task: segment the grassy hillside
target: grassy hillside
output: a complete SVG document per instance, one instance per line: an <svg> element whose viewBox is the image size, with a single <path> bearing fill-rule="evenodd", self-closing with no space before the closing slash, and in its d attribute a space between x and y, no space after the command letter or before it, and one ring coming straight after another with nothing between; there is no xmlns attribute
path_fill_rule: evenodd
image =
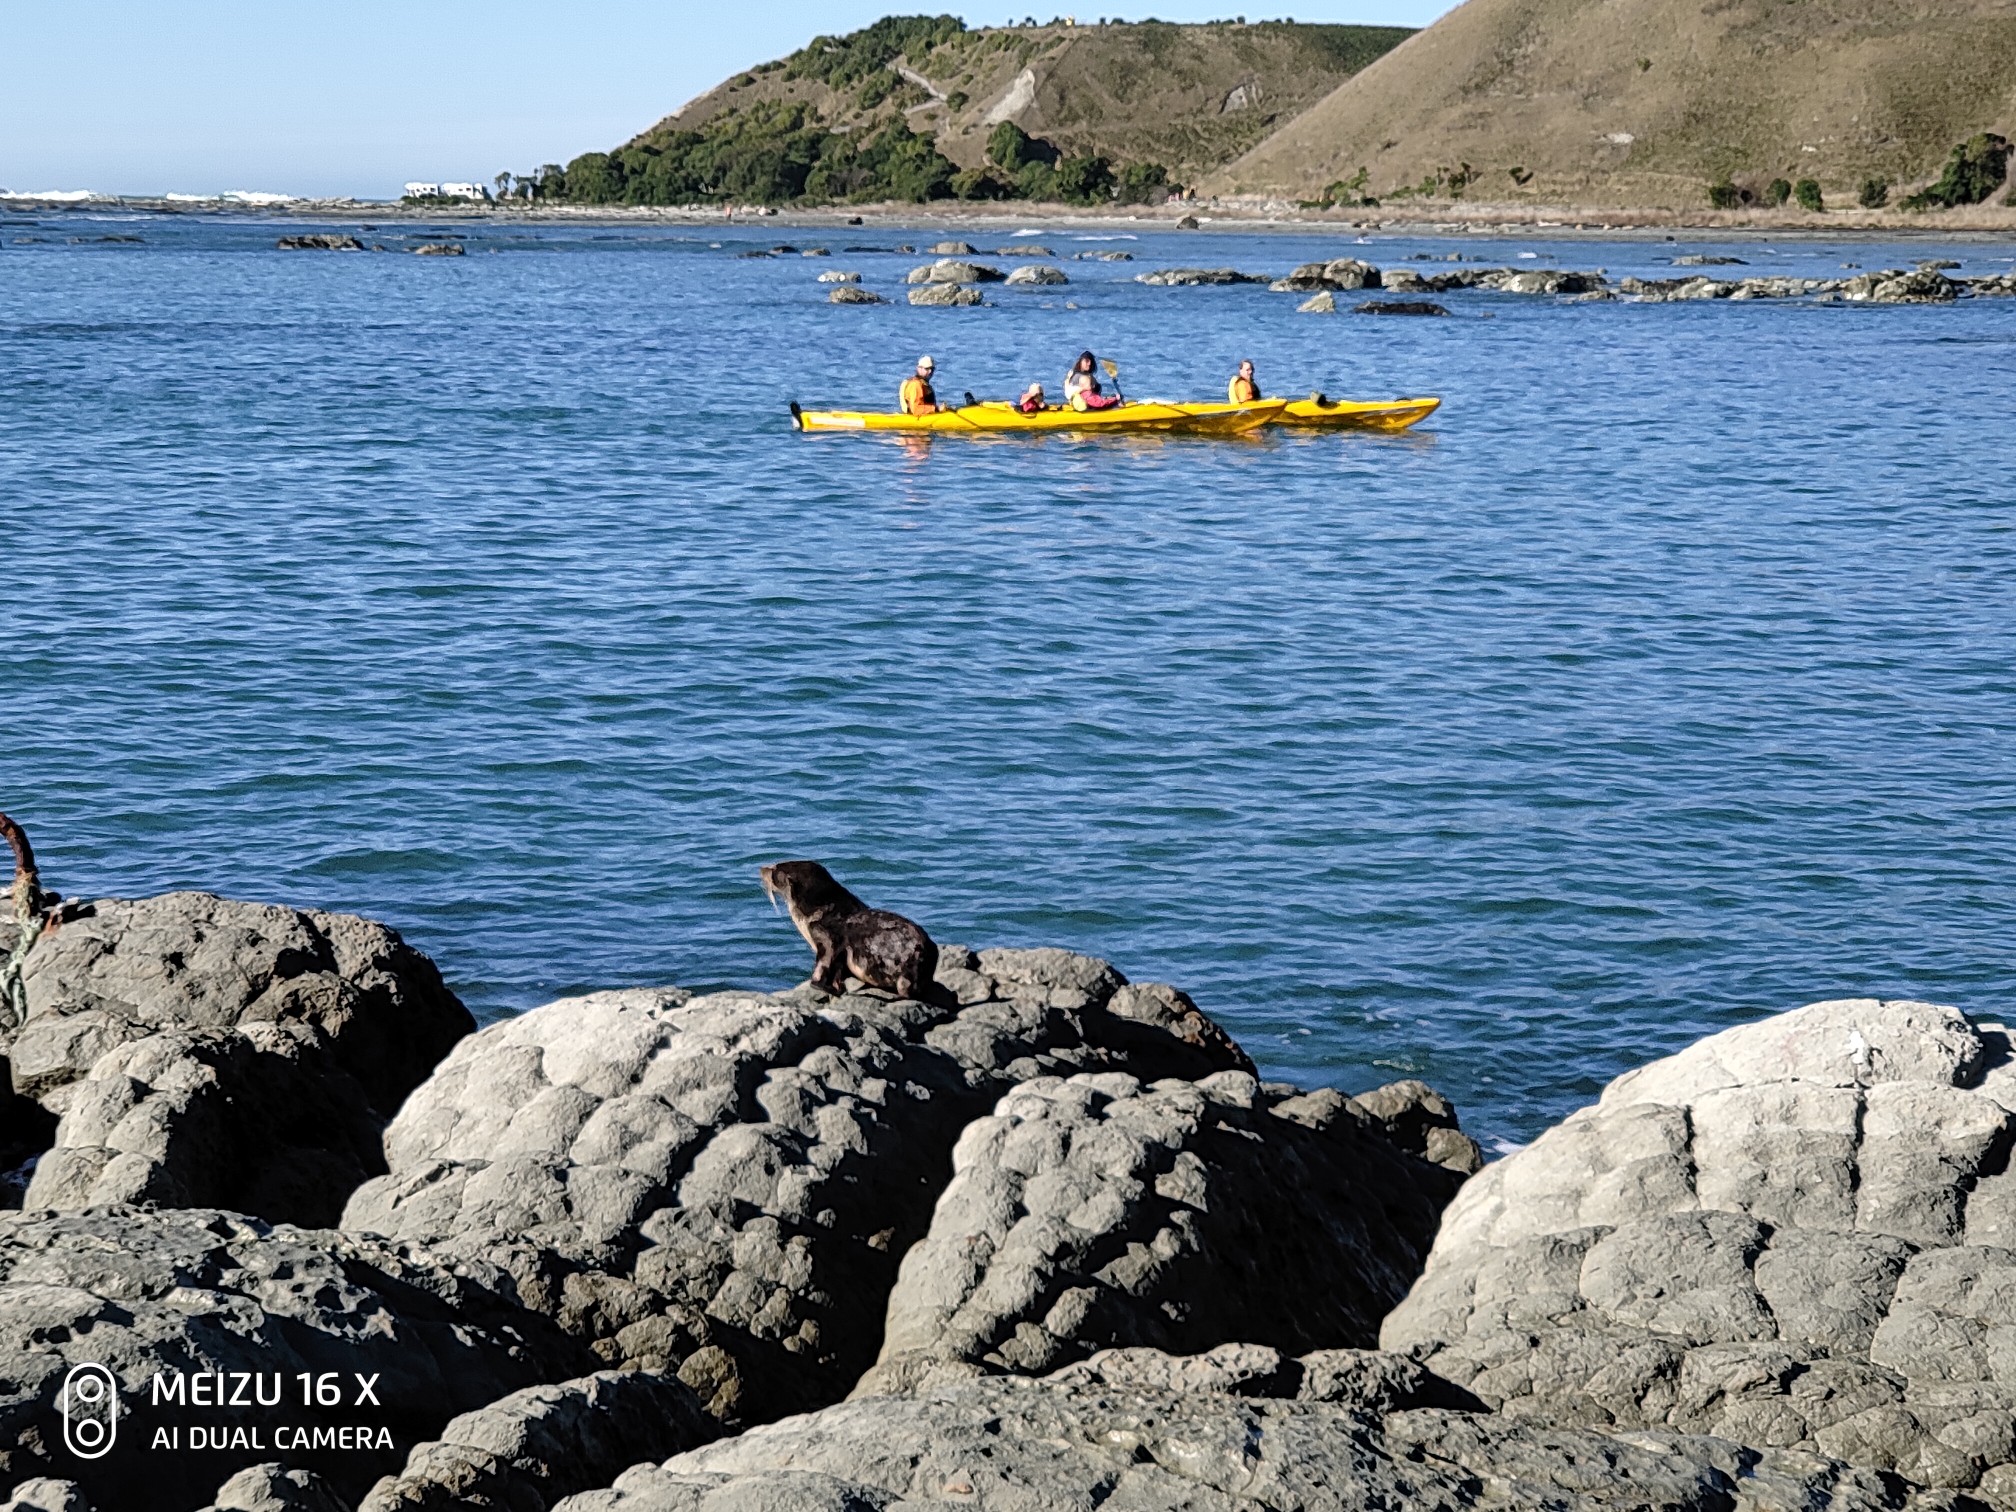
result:
<svg viewBox="0 0 2016 1512"><path fill-rule="evenodd" d="M1316 197L1340 182L1390 202L1394 192L1494 201L1705 207L1712 187L1720 202L1776 201L1786 187L1810 179L1831 207L1931 183L1958 143L2016 125L2016 0L1468 0L1205 182L1208 191Z"/></svg>
<svg viewBox="0 0 2016 1512"><path fill-rule="evenodd" d="M1051 25L969 30L955 17L890 17L849 36L816 38L799 52L739 73L610 153L589 153L530 182L543 197L640 203L761 202L947 198L1064 198L1086 203L1153 200L1238 156L1411 34L1404 28L1262 23Z"/></svg>

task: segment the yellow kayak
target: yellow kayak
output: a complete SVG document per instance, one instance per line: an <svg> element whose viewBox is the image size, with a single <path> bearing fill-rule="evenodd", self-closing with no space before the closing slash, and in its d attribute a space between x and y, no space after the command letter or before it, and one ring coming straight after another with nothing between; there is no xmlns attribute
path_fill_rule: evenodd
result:
<svg viewBox="0 0 2016 1512"><path fill-rule="evenodd" d="M1280 418L1288 401L1273 399L1246 404L1130 402L1104 410L1078 411L1058 406L1027 415L1005 401L990 401L918 416L899 413L801 409L795 402L790 408L795 426L806 432L869 431L941 434L985 434L1065 431L1092 432L1166 432L1225 436L1250 431Z"/></svg>
<svg viewBox="0 0 2016 1512"><path fill-rule="evenodd" d="M1404 398L1387 401L1333 401L1316 396L1289 402L1273 423L1294 427L1351 428L1396 432L1414 425L1438 408L1442 400L1434 397Z"/></svg>

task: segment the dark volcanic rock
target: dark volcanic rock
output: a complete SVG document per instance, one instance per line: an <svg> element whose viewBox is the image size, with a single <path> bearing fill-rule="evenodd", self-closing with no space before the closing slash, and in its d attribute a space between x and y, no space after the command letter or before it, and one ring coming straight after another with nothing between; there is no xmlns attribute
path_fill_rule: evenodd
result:
<svg viewBox="0 0 2016 1512"><path fill-rule="evenodd" d="M357 1512L443 1512L466 1507L543 1508L569 1493L606 1485L628 1467L694 1448L718 1435L718 1427L689 1388L671 1377L646 1371L609 1372L559 1384L530 1388L450 1421L439 1440L416 1447L400 1475L383 1479L365 1498Z"/></svg>
<svg viewBox="0 0 2016 1512"><path fill-rule="evenodd" d="M1246 1347L1209 1362L1100 1358L1046 1379L996 1377L937 1387L918 1395L861 1399L624 1472L610 1489L569 1497L554 1512L756 1512L865 1512L943 1504L1033 1512L1376 1512L1445 1512L1481 1506L1523 1512L1765 1512L1769 1509L1898 1512L1907 1505L1905 1488L1890 1478L1819 1458L1676 1434L1557 1431L1448 1408L1449 1387L1399 1356L1338 1352L1292 1360Z"/></svg>
<svg viewBox="0 0 2016 1512"><path fill-rule="evenodd" d="M385 1169L380 1139L383 1125L354 1079L336 1063L320 1033L306 1024L252 1023L241 1029L171 1031L118 1046L100 1059L71 1091L67 1110L28 1187L24 1207L64 1211L132 1201L175 1207L220 1207L274 1221L313 1226L335 1224L351 1191Z"/></svg>
<svg viewBox="0 0 2016 1512"><path fill-rule="evenodd" d="M316 250L363 251L363 245L356 237L344 234L309 233L281 236L276 243L276 248L283 250Z"/></svg>
<svg viewBox="0 0 2016 1512"><path fill-rule="evenodd" d="M378 1114L389 1117L455 1042L474 1028L472 1017L442 982L434 964L387 926L354 916L234 901L203 893L183 892L136 900L109 899L70 908L73 915L41 936L26 958L24 977L29 1011L26 1022L0 1027L0 1048L10 1058L14 1087L60 1114L85 1073L114 1047L166 1030L230 1028L258 1022L306 1024L321 1032L336 1063L353 1076ZM13 948L17 928L0 923L0 953Z"/></svg>
<svg viewBox="0 0 2016 1512"><path fill-rule="evenodd" d="M1820 1004L1719 1034L1611 1083L1600 1100L1472 1180L1449 1209L1422 1279L1382 1329L1386 1347L1413 1351L1488 1402L1535 1421L1681 1430L1836 1457L1935 1487L1974 1488L1996 1506L2016 1505L2016 1388L2003 1353L2016 1335L2016 1079L2006 1031L1927 1004L1855 1000Z"/></svg>
<svg viewBox="0 0 2016 1512"><path fill-rule="evenodd" d="M0 1471L9 1481L51 1472L76 1478L99 1508L178 1512L207 1503L223 1475L283 1452L291 1466L317 1471L351 1497L452 1416L533 1382L580 1374L586 1352L474 1269L453 1274L412 1253L334 1232L268 1226L224 1212L106 1208L83 1214L0 1214ZM57 1401L67 1370L86 1361L105 1366L119 1380L123 1408L115 1451L96 1461L80 1461L61 1445ZM186 1393L201 1373L236 1371L280 1380L279 1404L208 1406L153 1401L157 1372ZM166 1424L260 1429L264 1448L148 1453L155 1428ZM347 1425L389 1432L394 1447L312 1450L276 1441L277 1430ZM301 1405L295 1376L328 1373L341 1386L341 1406ZM375 1377L376 1406L356 1406L356 1378Z"/></svg>
<svg viewBox="0 0 2016 1512"><path fill-rule="evenodd" d="M1193 268L1172 268L1146 272L1136 276L1136 281L1144 284L1160 286L1197 286L1266 283L1266 279L1259 276L1246 274L1230 268L1207 269Z"/></svg>
<svg viewBox="0 0 2016 1512"><path fill-rule="evenodd" d="M881 1357L854 1394L879 1395L914 1382L985 1371L1041 1373L1113 1346L1147 1346L1185 1354L1236 1338L1296 1353L1320 1347L1371 1345L1384 1314L1406 1294L1432 1241L1440 1213L1463 1176L1402 1154L1372 1118L1339 1093L1267 1086L1236 1070L1195 1082L1168 1080L1149 1086L1118 1072L1038 1079L1019 1086L962 1134L930 1230L906 1255L889 1306Z"/></svg>
<svg viewBox="0 0 2016 1512"><path fill-rule="evenodd" d="M1374 315L1399 316L1447 316L1450 312L1443 305L1430 301L1369 301L1355 306L1355 313Z"/></svg>
<svg viewBox="0 0 2016 1512"><path fill-rule="evenodd" d="M1172 989L1139 989L1125 1000L1133 1011L1167 1013L1169 1027L1110 1010L1126 983L1107 963L1061 951L973 951L941 949L939 979L948 1001L930 1005L865 995L725 993L691 1000L677 990L608 992L551 1004L471 1036L410 1099L386 1135L389 1175L367 1184L348 1205L344 1226L424 1241L442 1252L506 1266L526 1299L588 1342L608 1364L674 1370L722 1415L770 1416L839 1399L876 1357L884 1305L903 1252L925 1232L959 1132L1018 1080L1123 1065L1145 1076L1193 1074L1244 1060L1200 1013L1192 1024Z"/></svg>

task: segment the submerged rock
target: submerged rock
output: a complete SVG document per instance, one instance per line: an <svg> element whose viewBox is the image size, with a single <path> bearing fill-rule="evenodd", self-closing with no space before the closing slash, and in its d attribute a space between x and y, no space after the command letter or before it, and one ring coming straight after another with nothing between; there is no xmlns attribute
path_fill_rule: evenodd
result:
<svg viewBox="0 0 2016 1512"><path fill-rule="evenodd" d="M854 285L842 285L829 291L828 302L834 304L869 305L884 304L888 302L881 294ZM914 290L912 303L923 303L914 297Z"/></svg>
<svg viewBox="0 0 2016 1512"><path fill-rule="evenodd" d="M1055 255L1049 248L1036 244L1013 244L996 249L995 255L1005 257L1040 257L1047 258Z"/></svg>
<svg viewBox="0 0 2016 1512"><path fill-rule="evenodd" d="M973 246L963 241L950 240L939 242L926 250L933 255L949 257L969 257L977 251Z"/></svg>
<svg viewBox="0 0 2016 1512"><path fill-rule="evenodd" d="M1377 1119L1340 1094L1260 1084L1244 1071L1226 1071L1199 1081L1142 1081L1112 1072L1025 1082L962 1132L928 1234L907 1252L889 1305L880 1358L854 1392L874 1396L904 1383L978 1371L1040 1373L1114 1346L1147 1346L1187 1354L1233 1338L1296 1352L1318 1347L1371 1345L1381 1318L1411 1286L1444 1207L1464 1176L1401 1153Z"/></svg>
<svg viewBox="0 0 2016 1512"><path fill-rule="evenodd" d="M861 280L861 273L852 271L828 270L817 275L817 282L824 284L858 284Z"/></svg>
<svg viewBox="0 0 2016 1512"><path fill-rule="evenodd" d="M1075 260L1121 262L1133 260L1133 254L1124 250L1110 249L1101 250L1084 250L1072 254Z"/></svg>
<svg viewBox="0 0 2016 1512"><path fill-rule="evenodd" d="M324 233L282 235L276 242L276 248L283 250L318 250L363 251L365 246L358 238L346 234Z"/></svg>
<svg viewBox="0 0 2016 1512"><path fill-rule="evenodd" d="M1396 316L1448 316L1449 310L1435 301L1369 301L1355 306L1355 313L1362 314Z"/></svg>
<svg viewBox="0 0 2016 1512"><path fill-rule="evenodd" d="M410 249L416 255L445 256L465 256L465 248L459 241L422 243Z"/></svg>
<svg viewBox="0 0 2016 1512"><path fill-rule="evenodd" d="M911 289L908 294L908 303L914 306L939 307L969 307L984 304L984 298L978 290L957 284L945 283L932 283Z"/></svg>
<svg viewBox="0 0 2016 1512"><path fill-rule="evenodd" d="M1069 283L1068 277L1061 269L1040 265L1025 265L1011 271L1005 281L1010 285L1026 286L1030 285L1045 286L1065 285Z"/></svg>
<svg viewBox="0 0 2016 1512"><path fill-rule="evenodd" d="M1449 1209L1421 1280L1381 1330L1385 1347L1410 1351L1488 1402L1541 1422L1682 1430L1839 1458L1935 1487L1976 1488L1998 1504L2016 1504L2016 1388L2001 1363L2002 1338L2016 1335L2016 1076L2005 1031L1931 1004L1853 1000L1819 1004L1720 1034L1612 1082L1600 1100L1470 1181Z"/></svg>

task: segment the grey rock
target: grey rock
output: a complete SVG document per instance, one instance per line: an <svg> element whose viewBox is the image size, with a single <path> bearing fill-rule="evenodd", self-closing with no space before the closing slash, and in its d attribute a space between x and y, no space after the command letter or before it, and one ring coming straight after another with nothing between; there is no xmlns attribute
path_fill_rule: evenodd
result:
<svg viewBox="0 0 2016 1512"><path fill-rule="evenodd" d="M73 1481L36 1476L15 1486L9 1500L0 1506L0 1512L93 1512L82 1487Z"/></svg>
<svg viewBox="0 0 2016 1512"><path fill-rule="evenodd" d="M1479 285L1508 293L1534 295L1580 294L1602 288L1606 282L1602 273L1543 269L1519 270L1497 269L1483 272L1476 277Z"/></svg>
<svg viewBox="0 0 2016 1512"><path fill-rule="evenodd" d="M1961 292L1961 285L1946 277L1934 267L1923 266L1913 271L1891 270L1862 274L1845 282L1842 287L1843 297L1851 301L1886 303L1932 303L1953 301Z"/></svg>
<svg viewBox="0 0 2016 1512"><path fill-rule="evenodd" d="M999 270L985 265L949 258L943 258L931 264L924 265L912 270L905 280L911 284L958 284L963 285L1004 281L1006 275Z"/></svg>
<svg viewBox="0 0 2016 1512"><path fill-rule="evenodd" d="M1021 1512L1087 1512L1102 1507L1145 1512L1446 1512L1478 1506L1532 1512L1659 1508L1662 1512L1903 1511L1908 1492L1896 1479L1818 1456L1673 1433L1555 1429L1444 1405L1450 1389L1408 1359L1369 1352L1288 1359L1235 1349L1215 1352L1217 1362L1147 1359L1148 1350L1101 1356L1045 1379L993 1377L842 1404L623 1473L609 1488L565 1499L554 1512L699 1512L732 1507L899 1509L929 1504L1013 1508Z"/></svg>
<svg viewBox="0 0 2016 1512"><path fill-rule="evenodd" d="M842 285L831 290L828 296L829 303L848 305L880 305L888 302L882 295L855 285ZM913 302L919 302L913 297Z"/></svg>
<svg viewBox="0 0 2016 1512"><path fill-rule="evenodd" d="M0 1471L11 1480L61 1469L102 1508L186 1509L208 1502L220 1476L283 1452L293 1467L318 1471L341 1496L353 1496L399 1462L393 1449L370 1444L322 1451L274 1442L276 1429L358 1425L407 1443L434 1435L449 1417L537 1381L577 1375L594 1364L579 1345L512 1299L505 1277L476 1265L450 1270L427 1255L328 1231L272 1226L220 1211L102 1208L84 1214L0 1214ZM121 1385L120 1447L98 1461L75 1461L50 1428L66 1371L84 1361L106 1366ZM260 1372L283 1387L278 1405L259 1405L243 1382L244 1405L154 1404L151 1385L157 1372L185 1381L206 1372ZM167 1423L261 1430L265 1446L178 1453L145 1452L155 1428ZM305 1406L289 1395L300 1372L331 1373L344 1389L341 1406ZM355 1375L372 1377L378 1407L354 1405Z"/></svg>
<svg viewBox="0 0 2016 1512"><path fill-rule="evenodd" d="M1313 295L1297 307L1298 313L1322 313L1329 314L1336 313L1337 307L1334 293L1326 290Z"/></svg>
<svg viewBox="0 0 2016 1512"><path fill-rule="evenodd" d="M2016 1172L2016 1076L2006 1031L1929 1004L1852 1000L1823 1003L1722 1033L1613 1081L1600 1100L1470 1181L1450 1206L1421 1279L1381 1328L1384 1347L1411 1352L1494 1407L1549 1423L1705 1433L1748 1444L1831 1456L1940 1489L2016 1483L2016 1354Z"/></svg>
<svg viewBox="0 0 2016 1512"><path fill-rule="evenodd" d="M0 1049L10 1058L14 1087L60 1115L81 1078L116 1046L165 1030L232 1028L258 1022L306 1023L324 1035L335 1062L354 1077L379 1115L389 1116L457 1040L474 1028L472 1016L443 984L434 964L385 925L354 916L227 900L205 893L180 892L140 900L99 900L42 936L26 958L24 977L29 1011L25 1023L0 1028ZM0 923L0 952L12 949L16 926Z"/></svg>
<svg viewBox="0 0 2016 1512"><path fill-rule="evenodd" d="M1172 268L1150 271L1136 276L1136 282L1158 286L1217 286L1268 282L1264 277L1246 274L1230 268L1205 269L1199 268Z"/></svg>
<svg viewBox="0 0 2016 1512"><path fill-rule="evenodd" d="M217 1492L214 1502L203 1512L353 1512L351 1503L338 1495L321 1476L310 1470L289 1467L277 1461L250 1466L231 1477Z"/></svg>
<svg viewBox="0 0 2016 1512"><path fill-rule="evenodd" d="M356 1081L336 1062L324 1038L310 1024L255 1022L239 1029L170 1031L116 1046L75 1085L50 1149L38 1162L23 1206L61 1211L140 1201L175 1207L222 1207L274 1221L316 1226L335 1223L350 1192L385 1169L380 1141L382 1125Z"/></svg>
<svg viewBox="0 0 2016 1512"><path fill-rule="evenodd" d="M1035 285L1052 286L1069 284L1069 279L1061 269L1043 265L1025 265L1011 271L1005 281L1010 285Z"/></svg>
<svg viewBox="0 0 2016 1512"><path fill-rule="evenodd" d="M609 1371L572 1381L526 1389L447 1423L440 1440L415 1446L402 1473L382 1479L363 1500L357 1512L441 1512L464 1507L545 1508L566 1494L606 1485L629 1466L683 1452L715 1438L719 1428L690 1389L672 1377L644 1371Z"/></svg>
<svg viewBox="0 0 2016 1512"><path fill-rule="evenodd" d="M1340 1093L1264 1087L1243 1071L1226 1071L1197 1082L1169 1079L1147 1085L1113 1072L1026 1081L962 1133L929 1232L905 1254L888 1309L880 1357L855 1390L869 1396L973 1370L1037 1374L1118 1346L1146 1346L1185 1355L1236 1338L1289 1351L1372 1344L1381 1317L1407 1292L1460 1175L1400 1153L1375 1121Z"/></svg>
<svg viewBox="0 0 2016 1512"><path fill-rule="evenodd" d="M437 256L465 256L465 248L460 242L432 242L414 246L411 250L414 255Z"/></svg>
<svg viewBox="0 0 2016 1512"><path fill-rule="evenodd" d="M345 234L319 233L284 235L276 241L276 248L283 250L317 250L362 251L364 246L356 237Z"/></svg>
<svg viewBox="0 0 2016 1512"><path fill-rule="evenodd" d="M952 283L932 283L910 289L907 300L912 306L935 307L969 307L983 304L983 298L978 290Z"/></svg>
<svg viewBox="0 0 2016 1512"><path fill-rule="evenodd" d="M1051 257L1055 255L1049 248L1036 244L1013 244L997 248L995 255L1005 257Z"/></svg>
<svg viewBox="0 0 2016 1512"><path fill-rule="evenodd" d="M959 1133L1018 1080L1124 1067L1144 1077L1194 1074L1234 1055L1172 1008L1170 1029L1110 1010L1128 984L1108 963L1060 951L973 951L949 944L940 948L942 1001L924 1005L866 993L834 999L807 988L775 995L634 990L564 1000L486 1028L459 1045L395 1118L385 1138L389 1174L363 1186L346 1208L344 1227L424 1242L439 1253L508 1269L523 1298L591 1345L606 1364L676 1372L722 1417L768 1416L836 1400L876 1359L882 1310L904 1251L925 1233ZM1168 1010L1174 989L1143 989L1124 1000L1137 1012L1142 993Z"/></svg>
<svg viewBox="0 0 2016 1512"><path fill-rule="evenodd" d="M974 254L976 249L965 241L949 240L940 242L927 249L932 255L951 257L968 257Z"/></svg>
<svg viewBox="0 0 2016 1512"><path fill-rule="evenodd" d="M1701 254L1689 254L1673 257L1669 262L1674 266L1746 265L1746 260L1736 256Z"/></svg>
<svg viewBox="0 0 2016 1512"><path fill-rule="evenodd" d="M1133 254L1124 250L1110 249L1078 251L1072 255L1075 260L1121 262L1133 260Z"/></svg>
<svg viewBox="0 0 2016 1512"><path fill-rule="evenodd" d="M1448 316L1449 310L1437 302L1423 300L1407 301L1388 301L1366 301L1355 307L1355 313L1362 314L1390 316ZM1592 294L1576 296L1577 300L1609 297L1602 290Z"/></svg>

